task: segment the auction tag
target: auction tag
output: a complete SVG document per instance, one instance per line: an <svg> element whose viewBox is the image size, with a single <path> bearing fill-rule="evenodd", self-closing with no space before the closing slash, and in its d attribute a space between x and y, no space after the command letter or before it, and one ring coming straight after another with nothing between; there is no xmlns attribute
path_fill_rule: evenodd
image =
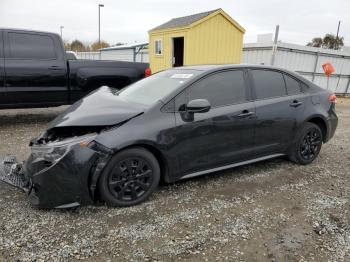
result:
<svg viewBox="0 0 350 262"><path fill-rule="evenodd" d="M182 79L187 79L193 76L193 74L175 74L173 75L169 78Z"/></svg>

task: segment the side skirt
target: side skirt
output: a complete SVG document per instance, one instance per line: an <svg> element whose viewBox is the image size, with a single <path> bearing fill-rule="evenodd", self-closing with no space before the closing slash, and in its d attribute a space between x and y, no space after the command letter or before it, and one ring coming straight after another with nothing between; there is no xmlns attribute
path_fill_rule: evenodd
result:
<svg viewBox="0 0 350 262"><path fill-rule="evenodd" d="M233 164L223 166L215 168L197 172L191 173L180 178L180 180L194 177L206 174L223 170L232 168L257 162L269 159L275 158L286 155L284 154L273 154L271 155L270 155L253 159L240 162Z"/></svg>

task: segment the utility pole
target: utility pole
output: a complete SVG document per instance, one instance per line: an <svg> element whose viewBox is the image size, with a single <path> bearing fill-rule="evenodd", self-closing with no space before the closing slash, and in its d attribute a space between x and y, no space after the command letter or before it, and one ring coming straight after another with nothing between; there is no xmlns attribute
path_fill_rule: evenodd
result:
<svg viewBox="0 0 350 262"><path fill-rule="evenodd" d="M339 48L338 37L339 39L339 32L341 21L339 21L338 24L337 32L336 37L335 49L338 50Z"/></svg>
<svg viewBox="0 0 350 262"><path fill-rule="evenodd" d="M276 25L274 40L272 48L271 64L273 67L275 60L275 55L277 50L277 46L279 31L279 25Z"/></svg>
<svg viewBox="0 0 350 262"><path fill-rule="evenodd" d="M60 26L60 33L62 40L63 38L63 34L62 33L64 26Z"/></svg>
<svg viewBox="0 0 350 262"><path fill-rule="evenodd" d="M101 25L100 20L100 11L101 7L104 7L104 4L99 4L98 7L98 40L99 48L101 48L101 44L100 33L101 29L100 31L100 23Z"/></svg>

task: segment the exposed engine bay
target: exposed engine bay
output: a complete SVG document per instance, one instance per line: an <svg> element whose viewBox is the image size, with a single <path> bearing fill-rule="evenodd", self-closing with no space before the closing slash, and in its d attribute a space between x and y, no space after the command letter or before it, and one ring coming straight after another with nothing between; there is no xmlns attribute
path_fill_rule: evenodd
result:
<svg viewBox="0 0 350 262"><path fill-rule="evenodd" d="M66 127L56 127L48 130L41 135L36 139L34 139L30 142L30 146L37 144L38 145L43 145L54 142L60 142L66 139L71 138L84 136L90 134L96 134L118 126L68 126Z"/></svg>

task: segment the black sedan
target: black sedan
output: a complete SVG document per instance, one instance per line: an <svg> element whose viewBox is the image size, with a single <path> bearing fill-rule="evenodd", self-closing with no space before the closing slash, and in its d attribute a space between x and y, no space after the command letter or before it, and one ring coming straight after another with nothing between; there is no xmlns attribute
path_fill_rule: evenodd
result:
<svg viewBox="0 0 350 262"><path fill-rule="evenodd" d="M111 206L128 206L137 204L148 198L155 190L160 181L171 182L276 157L288 156L290 160L303 165L311 163L319 154L322 144L328 141L334 134L338 122L335 110L335 95L319 87L295 73L282 69L263 66L231 65L214 65L183 67L161 72L139 81L121 90L106 87L102 87L74 104L52 122L44 133L30 144L31 154L24 167L24 171L29 187L29 197L33 205L48 208L63 208L92 203L102 200Z"/></svg>

